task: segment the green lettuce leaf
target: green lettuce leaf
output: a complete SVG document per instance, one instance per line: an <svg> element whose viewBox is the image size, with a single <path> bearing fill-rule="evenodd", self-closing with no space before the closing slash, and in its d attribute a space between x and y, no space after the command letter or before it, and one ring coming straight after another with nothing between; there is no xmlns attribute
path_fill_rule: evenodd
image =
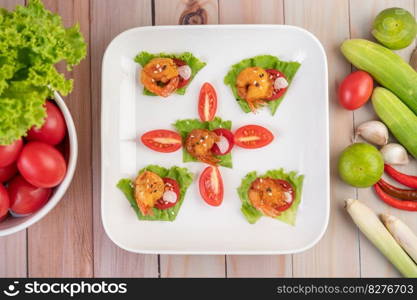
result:
<svg viewBox="0 0 417 300"><path fill-rule="evenodd" d="M204 129L213 130L219 128L223 128L231 130L232 125L232 121L224 121L220 118L216 117L213 121L203 122L197 119L190 119L180 120L176 121L173 125L180 134L184 143L186 138L192 130L197 129ZM220 156L215 156L220 160L219 165L230 168L234 167L233 166L231 153ZM188 153L188 152L183 146L183 162L198 162L198 160Z"/></svg>
<svg viewBox="0 0 417 300"><path fill-rule="evenodd" d="M261 67L265 69L274 69L278 70L283 73L286 77L289 84L290 84L301 64L297 62L287 62L279 60L280 59L276 57L271 55L261 55L246 59L245 59L233 65L232 66L227 74L224 79L224 83L230 87L236 100L244 112L247 113L251 112L251 111L246 101L238 96L236 85L236 81L237 77L241 71L247 68L256 66ZM285 96L285 94L278 99L268 102L268 106L273 116L275 114L280 104Z"/></svg>
<svg viewBox="0 0 417 300"><path fill-rule="evenodd" d="M184 95L188 86L196 75L207 63L201 61L197 58L190 52L185 52L181 54L174 54L162 53L152 54L146 51L142 51L135 57L134 61L144 67L148 62L154 58L174 58L179 59L185 61L192 71L192 74L189 83L183 87L176 90L176 93L180 95ZM144 88L143 95L153 96L157 96L151 92Z"/></svg>
<svg viewBox="0 0 417 300"><path fill-rule="evenodd" d="M263 215L260 211L253 207L249 200L248 193L251 185L254 180L260 177L264 178L267 177L285 180L291 183L295 190L296 197L293 203L289 209L281 213L281 215L276 217L276 219L294 226L296 221L296 216L301 199L302 189L304 177L303 175L299 175L294 171L287 173L282 169L274 170L267 171L264 175L258 176L257 172L255 171L248 173L242 180L241 184L238 188L237 191L242 203L241 210L243 214L249 223L252 224L256 223Z"/></svg>
<svg viewBox="0 0 417 300"><path fill-rule="evenodd" d="M153 216L145 216L141 213L134 196L134 190L133 183L131 179L122 179L118 182L117 186L123 193L129 202L136 213L139 220L168 221L174 221L177 216L185 197L186 192L193 180L193 176L186 168L182 168L175 166L168 169L155 165L149 165L139 171L138 175L146 171L150 171L155 173L161 177L168 177L177 181L180 187L180 198L176 205L170 208L163 210L153 208Z"/></svg>
<svg viewBox="0 0 417 300"><path fill-rule="evenodd" d="M86 45L78 25L68 28L64 27L60 16L47 11L40 0L29 0L27 7L17 6L14 11L0 10L0 145L7 145L25 135L27 130L34 126L40 127L43 123L46 113L43 106L46 98L52 96L52 91L56 90L66 96L72 89L73 84L72 80L68 80L56 70L55 65L61 61L65 61L69 71L86 56Z"/></svg>

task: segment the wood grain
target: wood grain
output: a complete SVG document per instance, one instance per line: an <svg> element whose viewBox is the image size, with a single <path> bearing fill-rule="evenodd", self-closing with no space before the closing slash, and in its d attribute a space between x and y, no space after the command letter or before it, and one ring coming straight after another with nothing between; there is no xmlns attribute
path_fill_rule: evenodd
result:
<svg viewBox="0 0 417 300"><path fill-rule="evenodd" d="M66 194L57 207L42 220L28 229L28 260L30 277L89 277L93 275L92 252L92 204L91 181L91 140L90 136L91 125L90 78L90 60L88 55L85 60L71 72L67 73L68 77L74 78L75 83L73 92L65 99L74 119L78 134L79 152L77 169L72 183ZM58 0L44 0L45 7L61 15L65 26L72 26L75 22L79 23L87 44L89 40L89 1L77 0L72 1ZM59 69L63 71L64 67Z"/></svg>
<svg viewBox="0 0 417 300"><path fill-rule="evenodd" d="M415 4L413 0L374 0L368 1L350 0L351 30L352 38L364 38L374 40L371 35L370 31L374 17L383 9L391 7L401 7L413 13ZM361 233L360 238L361 268L362 277L397 277L401 275L395 269L371 243ZM372 189L358 189L358 198L362 200L368 205L375 210L376 213L390 213L400 218L404 221L413 229L417 232L417 220L412 212L406 212L392 208L388 206L377 198ZM370 102L364 107L355 112L355 127L365 121L378 119L374 112ZM413 174L417 174L417 163L413 160L411 164L399 169L407 173ZM412 50L416 47L414 42L412 45L403 50L397 52L406 60L408 61Z"/></svg>
<svg viewBox="0 0 417 300"><path fill-rule="evenodd" d="M207 15L207 20L204 24L218 24L218 1L216 0L155 0L155 25L176 25L181 24L180 18L183 13L191 8L199 8L203 10L203 13ZM195 19L199 22L199 17Z"/></svg>
<svg viewBox="0 0 417 300"><path fill-rule="evenodd" d="M100 136L101 132L100 127L101 87L101 65L103 54L107 46L116 35L130 28L152 24L151 0L135 1L137 0L124 0L122 5L120 1L108 0L91 0L91 42L90 46L92 71L91 76L92 113L93 127L93 146L92 150L93 168L94 225L94 273L95 277L154 277L158 276L158 264L157 255L140 255L127 252L116 246L107 236L104 231L101 220L100 189Z"/></svg>
<svg viewBox="0 0 417 300"><path fill-rule="evenodd" d="M326 233L322 240L313 248L307 251L293 256L293 271L295 277L356 277L360 275L359 268L358 232L343 209L344 200L350 197L355 197L355 190L340 181L337 174L337 160L340 153L350 142L353 124L352 113L342 109L337 102L336 91L337 85L350 70L350 66L343 58L339 50L339 46L343 40L349 38L349 12L347 0L321 0L317 1L307 0L299 1L285 1L285 23L300 26L310 31L318 37L325 48L327 54L329 67L329 93L330 121L331 185L331 213L330 222Z"/></svg>
<svg viewBox="0 0 417 300"><path fill-rule="evenodd" d="M27 246L26 241L28 231L24 230L16 234L0 238L0 277L27 277L27 267L26 250ZM16 5L23 5L25 1L23 0L0 0L0 7L10 10L14 9Z"/></svg>
<svg viewBox="0 0 417 300"><path fill-rule="evenodd" d="M270 23L283 24L284 20L283 1L258 0L246 0L242 1L232 0L220 0L219 4L220 18L220 23L231 24L241 24ZM292 260L291 255L281 256L227 256L227 277L292 277Z"/></svg>

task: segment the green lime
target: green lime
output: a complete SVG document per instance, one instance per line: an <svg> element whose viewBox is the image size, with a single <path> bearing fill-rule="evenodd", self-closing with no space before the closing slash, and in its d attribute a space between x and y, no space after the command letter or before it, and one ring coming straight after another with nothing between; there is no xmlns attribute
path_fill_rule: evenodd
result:
<svg viewBox="0 0 417 300"><path fill-rule="evenodd" d="M410 45L416 36L417 32L417 24L413 15L405 9L399 8L389 8L380 12L375 19L373 25L372 35L382 44L387 47L394 50L402 49Z"/></svg>
<svg viewBox="0 0 417 300"><path fill-rule="evenodd" d="M346 148L342 153L339 159L338 168L340 177L347 183L356 187L369 187L376 183L382 176L384 169L384 160L377 148L371 145L363 143L355 143Z"/></svg>

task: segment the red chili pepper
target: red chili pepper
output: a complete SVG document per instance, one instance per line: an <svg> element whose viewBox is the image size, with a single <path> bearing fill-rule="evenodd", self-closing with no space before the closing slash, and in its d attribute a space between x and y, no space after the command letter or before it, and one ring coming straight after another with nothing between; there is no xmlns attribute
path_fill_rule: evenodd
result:
<svg viewBox="0 0 417 300"><path fill-rule="evenodd" d="M390 184L381 178L378 182L378 184L384 192L393 197L398 198L404 200L412 200L416 201L417 199L417 190L401 189L394 186Z"/></svg>
<svg viewBox="0 0 417 300"><path fill-rule="evenodd" d="M400 172L396 170L392 167L389 165L385 164L384 169L386 173L398 182L406 186L413 188L417 188L417 176L408 175Z"/></svg>
<svg viewBox="0 0 417 300"><path fill-rule="evenodd" d="M380 199L386 203L387 204L395 208L403 210L412 211L417 211L417 202L411 201L406 201L397 199L385 193L378 184L375 184L374 187L375 190Z"/></svg>

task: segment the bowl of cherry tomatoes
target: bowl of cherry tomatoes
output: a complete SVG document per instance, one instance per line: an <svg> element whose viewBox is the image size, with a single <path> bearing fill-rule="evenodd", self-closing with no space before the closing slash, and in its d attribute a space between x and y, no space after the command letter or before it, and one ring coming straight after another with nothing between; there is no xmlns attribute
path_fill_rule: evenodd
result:
<svg viewBox="0 0 417 300"><path fill-rule="evenodd" d="M41 128L33 128L28 131L26 136L7 146L0 146L0 236L8 235L25 229L41 219L52 210L64 195L72 180L76 165L78 149L76 130L70 113L64 101L59 94L55 92L54 99L45 101L46 119Z"/></svg>

